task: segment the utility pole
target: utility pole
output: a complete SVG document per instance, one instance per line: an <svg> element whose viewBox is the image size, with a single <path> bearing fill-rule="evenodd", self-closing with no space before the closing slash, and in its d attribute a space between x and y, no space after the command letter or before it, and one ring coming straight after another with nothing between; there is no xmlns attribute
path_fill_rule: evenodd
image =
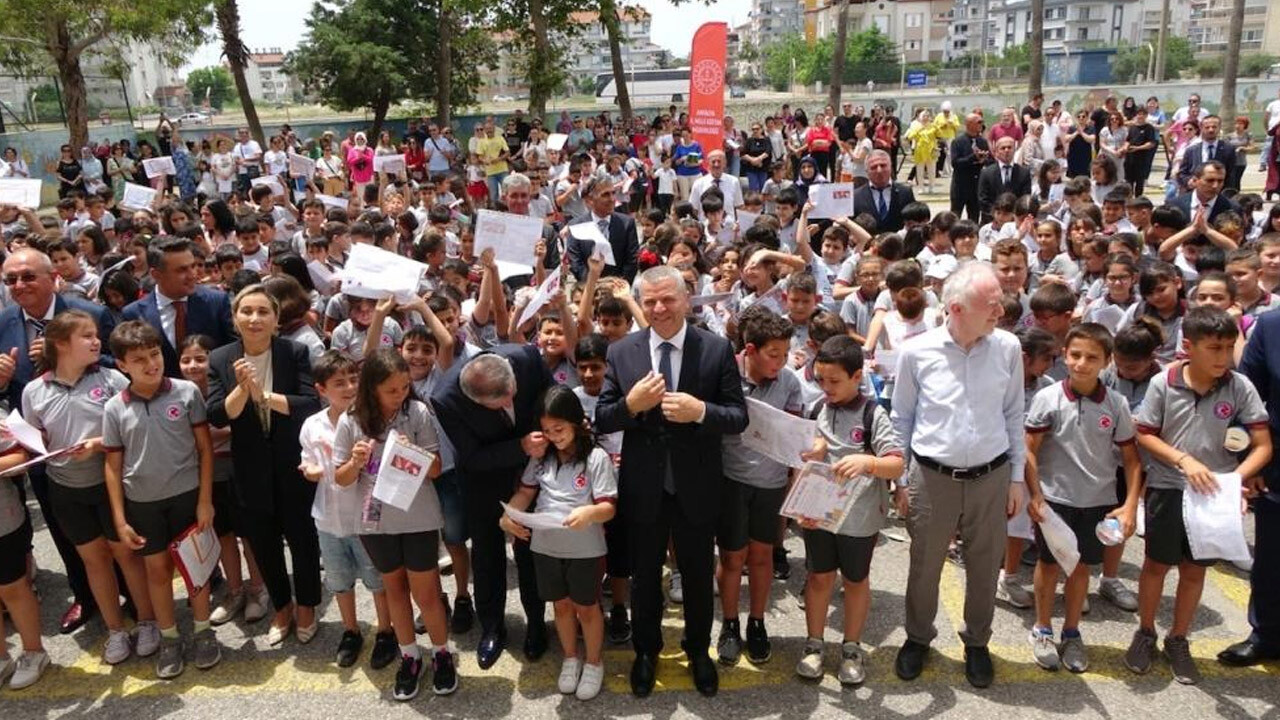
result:
<svg viewBox="0 0 1280 720"><path fill-rule="evenodd" d="M1165 70L1166 41L1170 17L1170 0L1163 0L1160 21L1157 35L1155 68L1153 82L1160 83L1164 81Z"/></svg>

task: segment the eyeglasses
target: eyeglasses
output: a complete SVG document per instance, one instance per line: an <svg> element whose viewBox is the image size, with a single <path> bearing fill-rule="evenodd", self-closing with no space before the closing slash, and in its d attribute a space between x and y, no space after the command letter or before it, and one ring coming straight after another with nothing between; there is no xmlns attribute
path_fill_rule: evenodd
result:
<svg viewBox="0 0 1280 720"><path fill-rule="evenodd" d="M1129 274L1124 274L1120 275L1108 275L1104 277L1107 282L1115 283L1128 282L1133 280L1133 276Z"/></svg>
<svg viewBox="0 0 1280 720"><path fill-rule="evenodd" d="M31 272L26 273L5 275L2 280L4 285L12 287L21 282L25 284L34 284L41 276Z"/></svg>

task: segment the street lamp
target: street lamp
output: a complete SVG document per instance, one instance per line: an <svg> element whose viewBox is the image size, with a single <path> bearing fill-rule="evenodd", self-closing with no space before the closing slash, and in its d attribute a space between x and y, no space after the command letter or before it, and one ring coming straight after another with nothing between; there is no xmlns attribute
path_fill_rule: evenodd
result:
<svg viewBox="0 0 1280 720"><path fill-rule="evenodd" d="M1149 57L1146 76L1145 74L1144 80L1150 81L1153 75L1153 68L1155 57L1155 50L1152 44L1149 42L1145 44L1149 52Z"/></svg>

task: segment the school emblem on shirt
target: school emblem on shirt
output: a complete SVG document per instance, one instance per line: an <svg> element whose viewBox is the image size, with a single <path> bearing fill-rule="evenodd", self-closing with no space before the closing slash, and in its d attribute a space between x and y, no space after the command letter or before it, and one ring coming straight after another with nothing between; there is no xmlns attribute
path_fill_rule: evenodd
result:
<svg viewBox="0 0 1280 720"><path fill-rule="evenodd" d="M585 474L579 474L574 478L573 485L575 489L580 490L585 489L587 485L587 479Z"/></svg>
<svg viewBox="0 0 1280 720"><path fill-rule="evenodd" d="M565 383L568 377L567 371L563 370L559 370L553 375L556 382L561 384Z"/></svg>
<svg viewBox="0 0 1280 720"><path fill-rule="evenodd" d="M176 421L182 416L182 409L180 405L175 403L168 406L165 411L166 416L171 420Z"/></svg>
<svg viewBox="0 0 1280 720"><path fill-rule="evenodd" d="M386 333L383 333L380 338L380 346L393 346L394 343L390 335Z"/></svg>
<svg viewBox="0 0 1280 720"><path fill-rule="evenodd" d="M1108 430L1112 428L1113 424L1113 419L1108 415L1100 415L1098 422L1099 428L1103 430Z"/></svg>
<svg viewBox="0 0 1280 720"><path fill-rule="evenodd" d="M1214 409L1214 414L1217 418L1225 420L1229 418L1233 413L1233 407L1231 403L1224 401L1222 401L1215 404Z"/></svg>
<svg viewBox="0 0 1280 720"><path fill-rule="evenodd" d="M103 403L107 397L106 389L100 386L95 386L88 391L88 396L91 401L95 403Z"/></svg>
<svg viewBox="0 0 1280 720"><path fill-rule="evenodd" d="M855 427L851 430L850 437L851 441L856 444L860 444L864 442L864 429L861 427Z"/></svg>

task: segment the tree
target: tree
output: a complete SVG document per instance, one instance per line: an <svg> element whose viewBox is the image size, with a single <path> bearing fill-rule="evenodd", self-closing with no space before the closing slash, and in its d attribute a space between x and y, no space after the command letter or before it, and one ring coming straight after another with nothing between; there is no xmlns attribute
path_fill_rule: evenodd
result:
<svg viewBox="0 0 1280 720"><path fill-rule="evenodd" d="M218 27L223 43L223 54L231 69L241 106L246 118L246 123L251 136L264 148L267 144L246 77L245 68L250 61L249 54L240 37L240 19L237 0L216 0L214 9Z"/></svg>
<svg viewBox="0 0 1280 720"><path fill-rule="evenodd" d="M221 109L226 99L230 97L234 89L234 80L227 69L219 66L194 69L187 75L186 84L194 102L202 102L207 99L209 104L214 108Z"/></svg>
<svg viewBox="0 0 1280 720"><path fill-rule="evenodd" d="M150 42L161 55L163 60L175 66L183 59L185 50L198 44L208 20L207 0L156 0L149 2L130 0L4 0L0 5L0 27L7 40L0 54L0 66L27 73L46 68L51 61L61 83L71 146L80 147L88 143L88 114L87 91L82 65L86 53L96 51L107 38L117 42Z"/></svg>
<svg viewBox="0 0 1280 720"><path fill-rule="evenodd" d="M1170 23L1170 0L1162 0L1161 13L1158 29L1157 36L1154 76L1150 81L1157 83L1163 82L1166 76L1166 63L1168 51L1168 27Z"/></svg>
<svg viewBox="0 0 1280 720"><path fill-rule="evenodd" d="M763 59L762 70L765 82L777 92L788 91L797 73L800 59L809 54L809 49L801 36L793 34L763 46L761 52Z"/></svg>
<svg viewBox="0 0 1280 720"><path fill-rule="evenodd" d="M582 26L571 17L582 8L571 0L513 0L512 2L493 4L491 9L494 14L496 29L508 32L510 38L504 42L504 49L523 56L521 64L525 71L525 79L530 88L528 112L535 117L545 116L547 102L558 89L567 85L568 77L563 61L567 44L583 30Z"/></svg>
<svg viewBox="0 0 1280 720"><path fill-rule="evenodd" d="M1236 115L1236 100L1237 76L1240 64L1240 48L1237 40L1242 36L1245 8L1245 0L1234 0L1228 36L1230 40L1227 44L1227 48L1223 66L1223 76L1219 114L1227 122L1233 122Z"/></svg>
<svg viewBox="0 0 1280 720"><path fill-rule="evenodd" d="M610 54L611 65L616 91L616 101L625 124L630 125L633 114L626 75L621 53L621 31L617 6L614 0L600 0L599 15L607 36ZM633 8L624 8L623 12L630 14Z"/></svg>
<svg viewBox="0 0 1280 720"><path fill-rule="evenodd" d="M1113 61L1112 74L1114 81L1121 83L1134 82L1138 76L1146 74L1150 57L1149 52L1145 46L1136 46L1122 42L1117 48L1117 53ZM1171 77L1175 77L1184 70L1189 69L1195 66L1194 52L1189 41L1185 38L1173 36L1166 43L1166 69ZM1154 73L1157 77L1160 72L1158 68ZM1158 51L1156 61L1161 60Z"/></svg>
<svg viewBox="0 0 1280 720"><path fill-rule="evenodd" d="M1030 59L1029 96L1033 97L1042 93L1044 54L1043 49L1044 31L1043 27L1044 15L1044 0L1031 0L1031 31L1029 53Z"/></svg>
<svg viewBox="0 0 1280 720"><path fill-rule="evenodd" d="M830 68L828 105L839 109L842 91L848 38L848 19L851 0L842 0L837 17L836 30Z"/></svg>

